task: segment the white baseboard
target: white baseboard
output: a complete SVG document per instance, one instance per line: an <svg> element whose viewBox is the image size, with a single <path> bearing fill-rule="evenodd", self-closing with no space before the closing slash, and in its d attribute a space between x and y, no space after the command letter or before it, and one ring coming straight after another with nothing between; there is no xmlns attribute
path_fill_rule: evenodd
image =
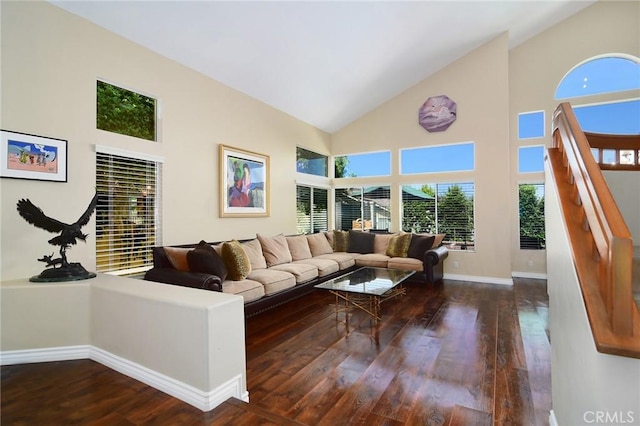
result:
<svg viewBox="0 0 640 426"><path fill-rule="evenodd" d="M455 274L451 274L445 273L443 277L445 279L461 281L466 281L484 283L504 285L513 285L513 280L510 278L498 278L494 277L474 276L463 275Z"/></svg>
<svg viewBox="0 0 640 426"><path fill-rule="evenodd" d="M539 273L525 272L513 271L512 274L513 277L527 278L536 279L546 280L547 278L547 274L545 273Z"/></svg>
<svg viewBox="0 0 640 426"><path fill-rule="evenodd" d="M230 397L234 397L248 402L248 391L242 392L242 378L239 374L211 391L204 391L138 364L93 346L85 345L78 346L9 351L0 352L0 365L8 365L81 359L91 359L119 372L135 379L183 401L203 411L210 411Z"/></svg>
<svg viewBox="0 0 640 426"><path fill-rule="evenodd" d="M549 422L550 426L559 426L555 417L555 414L553 410L551 410L550 413L549 418Z"/></svg>
<svg viewBox="0 0 640 426"><path fill-rule="evenodd" d="M69 360L86 359L90 358L91 345L80 345L76 346L58 347L8 351L0 352L0 365L6 365L23 364L44 362L65 361Z"/></svg>

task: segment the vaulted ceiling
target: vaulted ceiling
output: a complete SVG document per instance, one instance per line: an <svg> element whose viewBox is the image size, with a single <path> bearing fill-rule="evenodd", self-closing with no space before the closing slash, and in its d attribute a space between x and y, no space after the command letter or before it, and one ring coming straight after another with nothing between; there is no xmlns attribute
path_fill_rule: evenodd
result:
<svg viewBox="0 0 640 426"><path fill-rule="evenodd" d="M595 2L595 0L497 1L256 1L101 1L95 0L67 1L51 0L54 4L128 39L189 67L327 132L334 132L500 34L508 31L511 48Z"/></svg>

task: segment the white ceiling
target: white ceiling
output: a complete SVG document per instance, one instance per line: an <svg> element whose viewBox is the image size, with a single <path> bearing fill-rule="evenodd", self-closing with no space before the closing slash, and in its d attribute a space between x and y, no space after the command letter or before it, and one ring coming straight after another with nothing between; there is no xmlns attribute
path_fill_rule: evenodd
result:
<svg viewBox="0 0 640 426"><path fill-rule="evenodd" d="M509 32L510 48L515 46L549 27L595 2L595 0L499 1L325 1L321 2L299 1L69 1L51 0L52 3L156 52L170 58L327 132L334 132L505 31Z"/></svg>

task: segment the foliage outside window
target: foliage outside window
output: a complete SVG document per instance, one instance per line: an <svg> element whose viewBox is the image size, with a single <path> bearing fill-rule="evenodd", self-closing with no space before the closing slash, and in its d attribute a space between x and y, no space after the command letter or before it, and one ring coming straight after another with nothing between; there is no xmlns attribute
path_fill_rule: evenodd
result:
<svg viewBox="0 0 640 426"><path fill-rule="evenodd" d="M361 230L389 230L391 220L390 207L390 186L371 186L369 187L359 187L335 189L335 229L342 230L348 230L352 229Z"/></svg>
<svg viewBox="0 0 640 426"><path fill-rule="evenodd" d="M136 275L149 269L153 265L152 248L159 244L160 228L159 210L160 202L160 189L159 180L161 164L157 162L98 152L96 159L96 181L98 196L98 202L96 210L96 262L98 271L118 275Z"/></svg>
<svg viewBox="0 0 640 426"><path fill-rule="evenodd" d="M319 176L328 177L328 157L300 147L297 147L296 154L296 164L297 172Z"/></svg>
<svg viewBox="0 0 640 426"><path fill-rule="evenodd" d="M334 171L336 178L356 177L389 176L391 173L391 155L390 151L384 151L382 152L374 152L359 154L354 154L342 156L336 156L334 159L335 170Z"/></svg>
<svg viewBox="0 0 640 426"><path fill-rule="evenodd" d="M520 236L520 249L537 250L546 248L545 233L544 196L544 184L519 184L519 214Z"/></svg>
<svg viewBox="0 0 640 426"><path fill-rule="evenodd" d="M296 203L297 207L296 216L296 225L298 234L310 234L328 230L328 190L308 186L296 185Z"/></svg>
<svg viewBox="0 0 640 426"><path fill-rule="evenodd" d="M475 245L474 196L474 183L439 183L441 184L402 185L402 230L406 232L439 233L445 233L444 243L453 249L473 250Z"/></svg>
<svg viewBox="0 0 640 426"><path fill-rule="evenodd" d="M102 130L152 141L156 141L156 100L138 93L109 84L101 81L97 81L97 128Z"/></svg>

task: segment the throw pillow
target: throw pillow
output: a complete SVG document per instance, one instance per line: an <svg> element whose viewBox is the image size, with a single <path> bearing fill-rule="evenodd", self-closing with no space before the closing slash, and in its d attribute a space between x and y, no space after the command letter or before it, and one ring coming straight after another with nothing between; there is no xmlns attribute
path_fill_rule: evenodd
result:
<svg viewBox="0 0 640 426"><path fill-rule="evenodd" d="M333 232L333 252L346 252L348 247L348 240L349 234L347 231L335 230Z"/></svg>
<svg viewBox="0 0 640 426"><path fill-rule="evenodd" d="M269 238L257 233L257 237L262 247L263 254L269 267L281 264L292 262L292 257L285 236L282 234Z"/></svg>
<svg viewBox="0 0 640 426"><path fill-rule="evenodd" d="M375 234L359 231L349 230L348 237L347 252L364 254L373 253L374 246L374 242Z"/></svg>
<svg viewBox="0 0 640 426"><path fill-rule="evenodd" d="M413 258L417 259L422 260L424 256L424 253L432 247L436 236L422 236L414 234L411 237L410 244L408 249L407 256Z"/></svg>
<svg viewBox="0 0 640 426"><path fill-rule="evenodd" d="M412 234L408 233L402 233L393 236L390 240L386 251L386 255L392 257L406 257L411 240Z"/></svg>
<svg viewBox="0 0 640 426"><path fill-rule="evenodd" d="M312 255L310 249L307 239L305 235L299 235L297 236L290 236L286 237L286 239L291 255L293 261L311 259Z"/></svg>
<svg viewBox="0 0 640 426"><path fill-rule="evenodd" d="M232 241L224 243L222 249L222 257L227 268L228 272L228 278L235 281L239 281L245 279L251 271L251 263L241 244L236 240L232 240Z"/></svg>
<svg viewBox="0 0 640 426"><path fill-rule="evenodd" d="M321 232L319 233L311 234L306 236L312 256L314 257L319 256L325 254L329 254L333 253L333 250L331 244L327 238L327 234Z"/></svg>
<svg viewBox="0 0 640 426"><path fill-rule="evenodd" d="M390 240L396 234L392 234L375 234L374 245L374 253L385 254L389 244Z"/></svg>
<svg viewBox="0 0 640 426"><path fill-rule="evenodd" d="M190 271L216 275L223 281L225 280L228 274L227 269L222 258L218 254L213 247L202 240L195 248L187 253L187 260Z"/></svg>
<svg viewBox="0 0 640 426"><path fill-rule="evenodd" d="M188 264L187 259L187 253L193 249L188 248L168 247L168 246L163 248L165 252L169 261L174 268L181 271L190 271Z"/></svg>
<svg viewBox="0 0 640 426"><path fill-rule="evenodd" d="M243 242L241 244L250 261L252 270L265 269L267 268L267 263L263 253L261 244L259 240L256 238L251 240Z"/></svg>

